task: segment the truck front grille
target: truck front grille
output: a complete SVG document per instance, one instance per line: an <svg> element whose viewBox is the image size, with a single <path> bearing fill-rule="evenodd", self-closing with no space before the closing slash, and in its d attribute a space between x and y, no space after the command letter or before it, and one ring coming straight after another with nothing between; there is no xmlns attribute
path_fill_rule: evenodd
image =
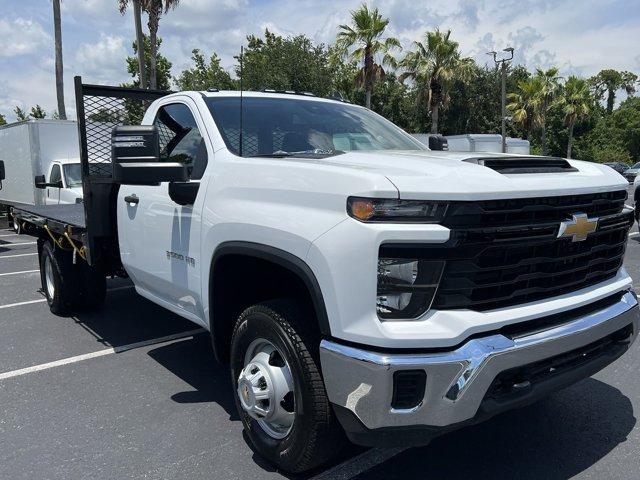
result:
<svg viewBox="0 0 640 480"><path fill-rule="evenodd" d="M596 194L477 202L460 202L450 205L443 224L452 229L450 241L443 245L382 245L380 255L387 257L438 259L447 261L431 309L469 309L482 311L520 304L564 294L602 282L615 276L622 264L629 229L633 222L633 211L624 209L626 191L617 191ZM585 213L590 217L599 217L598 229L582 242L572 242L572 238L557 238L560 222L577 213Z"/></svg>

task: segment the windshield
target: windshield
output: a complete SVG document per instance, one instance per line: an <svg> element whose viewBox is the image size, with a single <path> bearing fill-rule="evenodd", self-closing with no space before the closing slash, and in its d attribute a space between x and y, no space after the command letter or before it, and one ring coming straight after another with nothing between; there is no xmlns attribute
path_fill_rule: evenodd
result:
<svg viewBox="0 0 640 480"><path fill-rule="evenodd" d="M640 169L640 162L639 162L635 164L630 168L636 169Z"/></svg>
<svg viewBox="0 0 640 480"><path fill-rule="evenodd" d="M67 164L63 166L66 182L67 188L72 188L82 186L81 167L79 163L77 164Z"/></svg>
<svg viewBox="0 0 640 480"><path fill-rule="evenodd" d="M426 147L389 121L364 108L342 103L303 99L261 98L248 96L243 98L243 156L285 156L292 153L310 156L328 156L356 150L426 150ZM209 97L206 102L227 147L233 153L239 155L240 97Z"/></svg>

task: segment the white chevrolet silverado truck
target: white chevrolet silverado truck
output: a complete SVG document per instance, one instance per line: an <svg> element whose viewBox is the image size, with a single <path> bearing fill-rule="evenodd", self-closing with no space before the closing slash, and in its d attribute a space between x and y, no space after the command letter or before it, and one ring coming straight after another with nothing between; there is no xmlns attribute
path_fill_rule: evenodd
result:
<svg viewBox="0 0 640 480"><path fill-rule="evenodd" d="M237 407L249 440L260 453L286 471L301 472L331 460L346 439L361 445L424 445L435 436L532 402L596 372L626 352L638 334L639 309L630 278L622 263L633 212L625 206L627 181L612 170L597 164L559 158L431 151L382 117L362 107L292 92L158 92L86 85L75 78L84 193L83 204L29 207L15 213L38 239L43 289L54 314L99 307L105 298L105 276L129 276L139 294L210 331L216 360L230 365Z"/></svg>

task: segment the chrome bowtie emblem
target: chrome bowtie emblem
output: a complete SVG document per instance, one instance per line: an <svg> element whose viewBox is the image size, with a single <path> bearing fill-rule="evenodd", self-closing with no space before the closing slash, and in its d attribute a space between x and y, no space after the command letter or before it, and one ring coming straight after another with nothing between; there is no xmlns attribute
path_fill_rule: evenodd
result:
<svg viewBox="0 0 640 480"><path fill-rule="evenodd" d="M587 214L579 213L572 215L572 218L561 222L558 233L557 238L572 237L572 242L585 241L588 235L596 231L599 218L588 218Z"/></svg>

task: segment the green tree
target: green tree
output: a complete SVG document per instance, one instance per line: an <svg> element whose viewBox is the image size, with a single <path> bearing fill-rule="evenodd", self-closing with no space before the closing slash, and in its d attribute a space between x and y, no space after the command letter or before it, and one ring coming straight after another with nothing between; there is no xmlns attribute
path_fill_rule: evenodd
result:
<svg viewBox="0 0 640 480"><path fill-rule="evenodd" d="M158 50L161 42L157 35L159 27L160 18L178 5L179 0L141 0L141 7L148 15L148 24L150 43L150 59L148 71L149 71L149 84L151 89L162 88L160 83L161 71L160 59L158 55Z"/></svg>
<svg viewBox="0 0 640 480"><path fill-rule="evenodd" d="M327 96L331 91L331 71L328 64L327 51L325 45L314 45L310 39L303 35L286 38L265 30L264 39L253 35L247 37L248 44L244 51L243 64L243 88L251 90L261 90L265 88L280 90L289 90L310 92L318 96ZM236 75L240 75L239 65L236 69Z"/></svg>
<svg viewBox="0 0 640 480"><path fill-rule="evenodd" d="M573 137L575 124L583 120L590 114L592 101L587 81L571 75L567 80L563 87L561 102L562 107L565 115L564 120L565 124L568 128L568 133L567 150L566 154L567 158L571 158Z"/></svg>
<svg viewBox="0 0 640 480"><path fill-rule="evenodd" d="M0 114L0 125L5 125L7 124L6 117L2 114Z"/></svg>
<svg viewBox="0 0 640 480"><path fill-rule="evenodd" d="M517 90L506 95L510 103L507 104L507 111L511 114L513 122L521 125L526 133L525 138L530 139L534 129L538 128L541 124L540 112L541 94L542 87L540 78L536 76L519 81L517 85Z"/></svg>
<svg viewBox="0 0 640 480"><path fill-rule="evenodd" d="M554 67L545 70L537 68L535 77L539 79L540 85L539 94L540 98L538 103L539 109L540 126L541 132L541 141L542 155L547 155L547 139L546 118L548 110L552 106L560 87L560 83L561 77L558 76L558 69Z"/></svg>
<svg viewBox="0 0 640 480"><path fill-rule="evenodd" d="M500 131L501 127L500 117L495 114L501 110L500 90L501 78L500 69L495 67L480 66L474 63L472 66L473 72L466 81L454 80L449 89L450 102L448 108L439 114L439 130L446 135L466 133L495 133ZM522 65L508 68L506 83L507 91L516 91L518 81L525 80L531 75ZM507 135L521 137L526 134L518 124L507 123Z"/></svg>
<svg viewBox="0 0 640 480"><path fill-rule="evenodd" d="M358 9L351 12L352 25L340 25L336 45L344 58L357 61L363 60L363 65L357 76L357 84L365 89L365 104L366 108L371 108L371 96L374 84L383 79L386 73L381 65L388 65L395 67L396 63L395 58L388 53L394 49L401 49L400 43L396 38L390 37L383 40L383 34L389 22L389 18L383 18L377 8L370 10L368 6L364 4ZM382 55L381 64L374 63L378 55ZM354 51L348 51L355 46Z"/></svg>
<svg viewBox="0 0 640 480"><path fill-rule="evenodd" d="M124 101L124 110L104 108L95 113L94 121L101 121L111 123L120 123L136 125L140 123L148 106L148 102L143 102L132 99L128 99ZM159 52L159 48L162 44L162 40L159 36L156 40L158 49L156 54L157 84L157 89L169 91L171 86L171 71L172 63ZM127 70L133 80L131 83L123 84L124 87L140 87L140 74L137 43L133 43L134 56L126 58ZM144 36L144 58L147 65L147 72L151 63L151 46L149 37Z"/></svg>
<svg viewBox="0 0 640 480"><path fill-rule="evenodd" d="M129 3L133 3L134 15L134 23L136 35L136 43L141 45L144 41L144 36L141 24L141 7L140 0L118 0L118 10L123 15L126 13ZM148 85L146 71L146 63L143 56L143 51L139 49L138 54L139 76L140 84L142 88L147 88Z"/></svg>
<svg viewBox="0 0 640 480"><path fill-rule="evenodd" d="M207 65L204 55L197 49L193 49L192 54L193 68L182 71L179 77L174 80L179 90L192 90L201 91L210 88L215 88L228 90L235 89L237 83L230 77L229 73L220 66L220 58L214 53L212 54Z"/></svg>
<svg viewBox="0 0 640 480"><path fill-rule="evenodd" d="M597 121L594 127L575 142L577 156L583 159L600 162L618 160L630 162L640 162L640 97L630 97L621 103L610 115L606 114L601 116Z"/></svg>
<svg viewBox="0 0 640 480"><path fill-rule="evenodd" d="M25 121L29 119L29 114L19 106L14 107L14 112L16 116L17 121Z"/></svg>
<svg viewBox="0 0 640 480"><path fill-rule="evenodd" d="M439 108L447 108L450 100L449 90L454 80L458 80L466 84L473 73L474 63L472 59L461 56L458 43L450 39L451 31L442 32L437 29L433 32L426 32L424 42L414 42L414 50L408 52L399 65L404 72L400 77L401 82L409 78L416 83L418 90L417 101L428 104L431 114L431 133L438 133Z"/></svg>
<svg viewBox="0 0 640 480"><path fill-rule="evenodd" d="M612 113L614 106L616 94L619 90L624 90L629 95L633 95L636 90L635 85L638 80L638 76L633 73L626 71L619 71L611 69L605 69L589 79L590 84L591 84L598 99L602 100L606 95L606 110L608 114Z"/></svg>
<svg viewBox="0 0 640 480"><path fill-rule="evenodd" d="M328 64L331 74L331 93L338 98L352 102L356 101L357 84L356 80L359 69L358 60L349 59L345 59L337 46L333 45L328 49Z"/></svg>
<svg viewBox="0 0 640 480"><path fill-rule="evenodd" d="M42 109L40 105L38 105L38 104L31 108L30 112L30 116L34 119L42 119L46 118L46 112Z"/></svg>
<svg viewBox="0 0 640 480"><path fill-rule="evenodd" d="M172 63L159 52L162 42L162 38L157 37L156 42L156 88L160 90L169 90L171 86L171 73ZM138 45L135 41L132 46L135 55L131 57L126 57L127 70L133 79L133 83L126 86L141 87L139 74ZM150 37L144 35L144 56L148 71L152 62L152 58Z"/></svg>

